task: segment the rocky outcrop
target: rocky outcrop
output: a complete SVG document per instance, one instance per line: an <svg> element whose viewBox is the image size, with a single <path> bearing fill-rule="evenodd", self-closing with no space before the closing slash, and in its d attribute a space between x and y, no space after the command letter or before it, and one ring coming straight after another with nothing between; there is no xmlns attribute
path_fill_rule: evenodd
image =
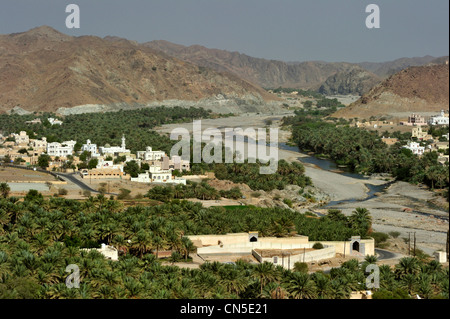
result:
<svg viewBox="0 0 450 319"><path fill-rule="evenodd" d="M357 101L333 114L334 117L353 118L367 119L373 116L403 117L409 113L416 112L420 113L427 112L437 112L443 109L448 109L449 105L449 65L445 64L433 65L408 68L390 77L375 87Z"/></svg>
<svg viewBox="0 0 450 319"><path fill-rule="evenodd" d="M359 67L355 67L355 68L349 71L344 72L340 72L328 78L322 85L319 90L319 92L325 95L362 95L366 93L373 87L382 80L374 74L363 69Z"/></svg>

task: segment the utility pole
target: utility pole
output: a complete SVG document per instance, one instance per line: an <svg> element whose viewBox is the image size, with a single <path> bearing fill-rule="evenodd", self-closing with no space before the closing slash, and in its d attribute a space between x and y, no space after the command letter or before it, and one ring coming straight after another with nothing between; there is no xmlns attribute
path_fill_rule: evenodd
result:
<svg viewBox="0 0 450 319"><path fill-rule="evenodd" d="M449 259L449 231L447 231L447 237L446 248L447 262Z"/></svg>
<svg viewBox="0 0 450 319"><path fill-rule="evenodd" d="M410 246L411 240L411 234L412 233L408 232L409 237L408 244L408 256L412 255L411 254Z"/></svg>
<svg viewBox="0 0 450 319"><path fill-rule="evenodd" d="M414 238L413 255L415 258L416 254L416 232L408 232L409 237L408 244L408 255L411 256L411 234L414 234Z"/></svg>
<svg viewBox="0 0 450 319"><path fill-rule="evenodd" d="M345 260L345 256L346 244L346 240L344 240L344 258Z"/></svg>

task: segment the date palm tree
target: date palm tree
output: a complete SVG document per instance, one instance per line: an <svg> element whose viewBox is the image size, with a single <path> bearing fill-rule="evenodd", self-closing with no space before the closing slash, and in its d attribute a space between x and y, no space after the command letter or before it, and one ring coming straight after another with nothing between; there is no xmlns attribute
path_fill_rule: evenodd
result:
<svg viewBox="0 0 450 319"><path fill-rule="evenodd" d="M286 284L286 290L288 291L292 298L297 299L315 299L317 296L316 288L314 283L308 274L293 272L291 275L289 280Z"/></svg>
<svg viewBox="0 0 450 319"><path fill-rule="evenodd" d="M400 259L399 263L396 266L395 273L398 278L402 278L403 276L411 274L412 275L417 275L420 271L420 263L418 259L414 257L405 257L401 259Z"/></svg>
<svg viewBox="0 0 450 319"><path fill-rule="evenodd" d="M259 280L260 284L260 295L264 294L263 293L263 289L266 284L271 282L277 279L278 276L273 264L268 262L264 262L257 265L252 269L252 275Z"/></svg>
<svg viewBox="0 0 450 319"><path fill-rule="evenodd" d="M8 184L3 182L4 183L0 183L0 193L3 198L7 198L8 197L11 190L9 185Z"/></svg>

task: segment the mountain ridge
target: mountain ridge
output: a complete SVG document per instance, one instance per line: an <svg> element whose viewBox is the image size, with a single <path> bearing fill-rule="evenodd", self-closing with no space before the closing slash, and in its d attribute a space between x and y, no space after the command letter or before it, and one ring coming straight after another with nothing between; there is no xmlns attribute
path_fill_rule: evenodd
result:
<svg viewBox="0 0 450 319"><path fill-rule="evenodd" d="M43 26L24 32L0 36L0 112L4 112L15 107L19 107L28 111L54 111L60 108L68 108L83 105L104 105L121 103L138 104L144 105L167 100L198 101L219 96L227 103L236 105L248 103L263 105L267 102L277 101L278 98L252 83L235 75L216 71L208 68L202 68L125 39L104 39L93 36L72 37L59 32L47 26Z"/></svg>

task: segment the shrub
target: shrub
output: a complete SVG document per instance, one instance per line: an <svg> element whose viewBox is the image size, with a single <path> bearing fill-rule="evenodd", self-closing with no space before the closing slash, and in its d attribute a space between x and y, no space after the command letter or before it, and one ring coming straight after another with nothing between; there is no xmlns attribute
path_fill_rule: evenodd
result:
<svg viewBox="0 0 450 319"><path fill-rule="evenodd" d="M389 232L389 235L393 238L397 238L399 237L401 233L397 231L393 231Z"/></svg>
<svg viewBox="0 0 450 319"><path fill-rule="evenodd" d="M386 241L389 237L389 235L385 233L379 232L373 232L373 233L369 235L373 238L374 238L375 242L375 246L377 246L377 248L380 243L386 242Z"/></svg>
<svg viewBox="0 0 450 319"><path fill-rule="evenodd" d="M300 262L296 262L294 265L294 271L302 273L307 273L308 271L308 265L306 263Z"/></svg>
<svg viewBox="0 0 450 319"><path fill-rule="evenodd" d="M406 291L401 289L397 289L393 291L390 291L383 289L376 291L372 296L373 299L411 299L411 298Z"/></svg>
<svg viewBox="0 0 450 319"><path fill-rule="evenodd" d="M292 208L292 200L284 198L286 199L283 200L283 204L284 202L288 207Z"/></svg>
<svg viewBox="0 0 450 319"><path fill-rule="evenodd" d="M251 195L252 197L259 198L261 195L261 193L259 192L252 192Z"/></svg>
<svg viewBox="0 0 450 319"><path fill-rule="evenodd" d="M118 194L117 199L122 200L127 199L131 198L130 197L131 190L123 188L121 188L120 191L119 196Z"/></svg>
<svg viewBox="0 0 450 319"><path fill-rule="evenodd" d="M66 195L68 194L68 190L64 188L62 188L58 190L58 194L61 195Z"/></svg>
<svg viewBox="0 0 450 319"><path fill-rule="evenodd" d="M90 197L91 196L91 192L88 190L84 190L82 193L84 197Z"/></svg>
<svg viewBox="0 0 450 319"><path fill-rule="evenodd" d="M315 243L312 248L315 249L323 249L324 248L323 244L319 243Z"/></svg>

